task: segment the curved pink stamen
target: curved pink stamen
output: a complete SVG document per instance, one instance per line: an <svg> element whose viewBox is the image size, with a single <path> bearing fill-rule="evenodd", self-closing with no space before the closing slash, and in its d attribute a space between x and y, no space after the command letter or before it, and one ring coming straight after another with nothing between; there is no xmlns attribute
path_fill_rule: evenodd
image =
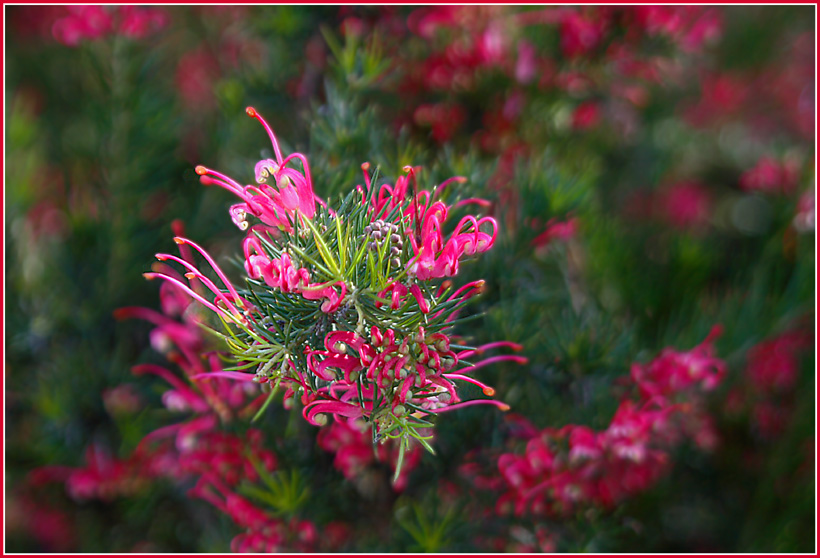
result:
<svg viewBox="0 0 820 558"><path fill-rule="evenodd" d="M484 404L488 404L496 406L503 411L507 411L511 408L507 404L493 399L478 399L458 403L437 409L428 409L426 412L437 414L475 405Z"/></svg>
<svg viewBox="0 0 820 558"><path fill-rule="evenodd" d="M481 354L489 350L502 347L507 347L518 352L523 349L523 345L508 341L497 341L499 342L494 342L477 347L474 349L468 349L457 353L458 358L461 359L468 358L476 354Z"/></svg>
<svg viewBox="0 0 820 558"><path fill-rule="evenodd" d="M146 279L151 280L158 278L174 283L182 289L193 298L201 303L211 310L218 314L227 312L219 308L194 291L186 284L172 277L159 273L148 272L142 274Z"/></svg>
<svg viewBox="0 0 820 558"><path fill-rule="evenodd" d="M200 181L204 183L205 185L216 184L221 186L236 194L240 194L243 188L237 181L217 171L211 169L202 165L198 165L195 170L198 175L200 175ZM207 178L207 182L203 181Z"/></svg>
<svg viewBox="0 0 820 558"><path fill-rule="evenodd" d="M222 300L235 315L241 319L241 313L235 309L234 303L231 302L216 286L208 277L203 274L193 265L178 257L168 254L156 254L157 259L161 261L169 259L178 262L191 272L184 275L190 279L195 278L200 280L218 299ZM188 276L193 274L193 278Z"/></svg>
<svg viewBox="0 0 820 558"><path fill-rule="evenodd" d="M242 300L225 274L224 274L216 263L207 252L194 242L188 239L181 237L174 237L174 241L178 244L188 244L197 250L208 262L212 267L218 276L223 282L233 297L238 301Z"/></svg>
<svg viewBox="0 0 820 558"><path fill-rule="evenodd" d="M467 183L467 178L462 176L455 176L448 179L443 182L435 189L434 193L436 196L440 195L450 184L454 182L461 183Z"/></svg>
<svg viewBox="0 0 820 558"><path fill-rule="evenodd" d="M283 159L282 154L274 134L271 128L261 115L252 107L246 107L246 113L253 118L255 118L263 125L271 140L278 163L281 167Z"/></svg>
<svg viewBox="0 0 820 558"><path fill-rule="evenodd" d="M478 220L477 225L477 230L483 223L488 222L493 226L493 232L491 236L490 242L487 248L488 248L494 244L497 237L498 231L498 223L493 217L487 216Z"/></svg>
<svg viewBox="0 0 820 558"><path fill-rule="evenodd" d="M492 396L495 394L495 390L490 386L483 383L476 379L456 373L445 373L441 375L449 379L457 379L471 383L480 387L485 395Z"/></svg>
<svg viewBox="0 0 820 558"><path fill-rule="evenodd" d="M475 292L464 295L464 300L481 293L485 284L485 280L477 280L466 284L461 287L448 297L446 301L451 301L462 296L462 293L470 290L474 288Z"/></svg>

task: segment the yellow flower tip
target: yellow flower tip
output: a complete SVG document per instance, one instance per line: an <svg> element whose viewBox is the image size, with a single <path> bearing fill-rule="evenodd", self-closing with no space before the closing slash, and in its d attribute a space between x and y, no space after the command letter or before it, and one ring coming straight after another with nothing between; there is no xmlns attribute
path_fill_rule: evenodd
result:
<svg viewBox="0 0 820 558"><path fill-rule="evenodd" d="M201 165L199 165L195 167L195 172L199 175L201 176L207 174L208 170L205 166Z"/></svg>
<svg viewBox="0 0 820 558"><path fill-rule="evenodd" d="M188 279L194 279L196 276L197 275L192 272L187 272L183 275Z"/></svg>
<svg viewBox="0 0 820 558"><path fill-rule="evenodd" d="M185 239L184 239L180 237L174 237L174 239L173 239L176 244L181 245L185 243Z"/></svg>
<svg viewBox="0 0 820 558"><path fill-rule="evenodd" d="M501 403L498 408L504 412L506 412L510 410L510 406L504 403Z"/></svg>
<svg viewBox="0 0 820 558"><path fill-rule="evenodd" d="M247 114L251 117L254 118L257 116L257 111L252 107L250 106L245 109Z"/></svg>
<svg viewBox="0 0 820 558"><path fill-rule="evenodd" d="M494 388L488 386L484 388L483 389L483 393L486 395L491 397L492 396L496 393L495 392Z"/></svg>
<svg viewBox="0 0 820 558"><path fill-rule="evenodd" d="M365 171L369 170L371 165L370 164L369 162L365 162L361 164L361 169Z"/></svg>
<svg viewBox="0 0 820 558"><path fill-rule="evenodd" d="M402 170L405 172L411 172L413 169L414 168L410 165L405 165Z"/></svg>
<svg viewBox="0 0 820 558"><path fill-rule="evenodd" d="M155 274L150 272L145 272L144 274L143 272L143 277L148 280L152 280L155 278Z"/></svg>

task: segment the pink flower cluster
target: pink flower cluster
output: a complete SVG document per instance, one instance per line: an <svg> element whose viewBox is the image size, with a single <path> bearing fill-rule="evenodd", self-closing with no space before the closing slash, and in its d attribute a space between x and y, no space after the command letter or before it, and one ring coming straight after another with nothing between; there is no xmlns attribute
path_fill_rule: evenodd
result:
<svg viewBox="0 0 820 558"><path fill-rule="evenodd" d="M116 34L133 39L142 39L158 31L167 25L169 18L165 10L158 8L149 8L126 5L112 7L96 5L86 6L69 6L67 15L56 20L53 25L52 32L54 36L58 41L67 46L76 46L85 41L91 41L101 39L112 34Z"/></svg>
<svg viewBox="0 0 820 558"><path fill-rule="evenodd" d="M375 452L369 425L356 420L338 420L321 430L317 436L317 443L323 450L335 453L334 466L350 481L356 484L368 485L364 478L374 473L376 462L384 463L395 469L399 451L398 443L390 442L375 446ZM398 477L392 486L395 491L403 491L407 486L409 475L421 460L423 451L420 445L414 445L404 455L404 462Z"/></svg>
<svg viewBox="0 0 820 558"><path fill-rule="evenodd" d="M323 202L314 194L308 161L301 153L295 153L284 159L272 129L256 110L249 107L246 112L261 123L270 137L276 159L264 159L255 164L255 175L257 186L248 185L243 187L235 180L223 174L200 165L196 169L204 185L219 185L241 198L244 202L231 206L230 213L233 222L242 230L249 230L243 244L246 271L251 279L263 279L267 285L288 292L297 292L309 300L324 300L322 310L327 313L337 310L347 292L345 284L323 286L311 282L310 273L306 268L295 268L289 253L284 253L278 258L269 258L256 233L266 232L273 237L277 237L280 229L291 232L296 219L312 219L316 211L316 201ZM248 216L257 217L263 224L249 227ZM302 171L286 166L296 159L302 164Z"/></svg>
<svg viewBox="0 0 820 558"><path fill-rule="evenodd" d="M231 542L231 551L241 553L269 553L290 551L303 552L313 551L317 542L317 533L315 525L310 521L294 518L289 522L273 517L245 498L237 494L218 476L205 473L189 493L193 496L206 500L230 518L244 532L236 536Z"/></svg>
<svg viewBox="0 0 820 558"><path fill-rule="evenodd" d="M771 157L762 157L754 167L744 172L740 178L740 187L747 191L758 191L766 193L789 194L795 190L799 175L799 170L794 160L780 161Z"/></svg>
<svg viewBox="0 0 820 558"><path fill-rule="evenodd" d="M485 399L462 402L453 380L465 381L480 386L485 394L492 396L495 392L492 388L463 373L503 360L525 363L526 358L510 355L500 355L484 359L462 370L455 370L459 363L472 356L493 348L508 347L517 350L522 347L510 342L496 342L474 349L456 352L450 350L450 339L443 333L426 334L423 327L414 335L399 337L390 328L383 332L373 326L369 340L353 332L331 332L325 339L326 350L312 350L308 356L309 369L318 377L335 383L331 387L319 389L313 396L303 397L305 419L319 426L326 422L326 414L349 418L370 417L374 403L378 398L382 389L398 382L399 387L393 394L390 403L391 412L398 417L408 414L411 406L429 413L437 413L475 404L493 404L503 409L509 408L499 401ZM362 391L364 406L355 405L359 395L356 379L362 373L373 384ZM340 379L334 369L344 374ZM291 388L285 398L294 394Z"/></svg>
<svg viewBox="0 0 820 558"><path fill-rule="evenodd" d="M752 133L764 139L782 138L784 133L804 142L811 142L815 134L811 124L815 121L814 88L816 69L814 61L814 41L812 32L796 36L792 43L767 66L751 71L702 72L700 76L692 76L700 85L700 96L693 102L685 101L682 106L682 116L690 125L702 128L713 128L730 122L741 123Z"/></svg>
<svg viewBox="0 0 820 558"><path fill-rule="evenodd" d="M749 381L739 388L732 391L727 398L727 411L731 414L741 413L744 409L750 411L752 428L756 434L765 440L774 440L786 429L794 411L793 396L798 383L801 354L811 346L811 336L806 331L793 330L761 342L751 348L747 354L747 363L744 377Z"/></svg>
<svg viewBox="0 0 820 558"><path fill-rule="evenodd" d="M607 429L600 431L578 425L568 425L560 429L546 429L529 440L523 455L512 453L501 455L497 464L508 489L498 502L498 512L531 513L535 515L564 516L591 505L610 507L633 495L648 489L666 472L670 463L670 451L685 437L692 437L700 446L714 446L714 434L710 419L700 409L700 395L716 387L725 374L725 364L713 355L712 340L720 331L716 328L701 345L683 353L667 348L651 363L633 365L632 376L640 391L639 401L623 400Z"/></svg>
<svg viewBox="0 0 820 558"><path fill-rule="evenodd" d="M686 396L688 391L694 391L699 393L712 391L722 382L726 374L726 366L722 360L714 356L712 341L720 335L721 329L716 326L703 343L689 351L681 353L671 348L665 348L656 359L647 364L633 363L631 370L631 377L639 389L642 398L648 400L658 397L670 400L681 394Z"/></svg>
<svg viewBox="0 0 820 558"><path fill-rule="evenodd" d="M310 372L333 385L315 389L296 371L299 379L283 378L288 387L285 398L288 402L300 389L305 418L313 424L323 424L327 414L350 418L369 417L379 393L396 381L402 386L394 392L391 410L404 413L406 404L418 405L430 412L440 412L440 408L452 409L459 400L452 380L457 379L479 384L488 393L493 393L490 388L456 370L460 360L478 351L452 352L449 347L449 338L443 333L426 334L423 327L414 334L396 338L395 331L372 326L369 340L357 332L339 331L327 333L323 349L305 348ZM297 220L308 221L315 215L315 201L307 159L298 152L284 159L271 128L252 107L246 112L261 122L271 139L276 158L259 161L254 170L259 187L245 186L218 172L199 166L197 172L205 184L216 184L241 197L245 202L231 207L231 215L242 230L248 229L247 215L252 214L265 224L252 226L244 241L245 267L250 278L263 280L269 286L286 293L295 292L310 300L323 300L321 310L327 313L337 310L350 290L342 281L332 285L312 283L308 269L295 267L287 251L274 259L263 246L258 233L267 234L272 243L278 236L277 227L290 232ZM406 198L411 179L415 182L415 169L407 167L408 176L399 177L394 187L385 183L369 198L359 185L362 206L367 207L371 222L365 229L374 242L389 241L397 253L401 252L402 238L409 238L414 253L407 265L408 275L421 281L456 275L461 258L489 250L495 240L498 226L492 217L464 216L447 237L442 231L450 209L468 203L486 205L486 200L468 199L451 206L434 200L431 191L417 192L410 204ZM161 253L159 259L176 261L189 269L186 278L204 283L216 298L213 304L195 293L175 277L167 274L145 274L149 277L160 277L180 287L212 310L245 323L261 320L250 303L239 296L211 258L207 259L227 287L229 298L193 266L181 259ZM391 280L379 297L390 299L391 309L400 309L413 300L424 314L431 310L417 283L406 284ZM483 281L469 283L452 294L447 301L465 300L480 292ZM477 363L472 369L500 360L524 361L521 357L499 356ZM359 392L355 379L362 371L373 384ZM441 184L436 191L437 196L452 182L461 182L464 178L456 177ZM363 167L367 192L373 188L366 163ZM301 161L302 171L285 166L292 160ZM481 349L500 346L520 348L512 343L494 343ZM178 243L199 248L190 241L177 237ZM383 221L391 214L396 215L394 223ZM397 257L390 262L394 268L401 264ZM491 233L480 229L486 224L493 229ZM277 187L266 184L272 177ZM366 401L354 404L362 395ZM503 406L496 401L480 400Z"/></svg>
<svg viewBox="0 0 820 558"><path fill-rule="evenodd" d="M523 92L522 87L533 84L543 91L557 88L580 100L573 114L572 125L575 130L591 130L603 122L605 113L613 119L635 119L629 106L622 106L620 98L637 107L646 106L649 93L645 83L668 84L677 64L669 57L649 57L643 54L641 42L644 38L664 37L684 53L692 54L721 35L722 29L720 11L713 8L668 6L610 7L552 7L540 10L518 11L497 7L449 6L421 8L414 11L407 20L412 33L424 39L432 51L416 64L408 64L409 71L401 87L403 94L427 92L448 94L449 98L432 101L426 96L412 105L418 107L409 120L423 128L429 127L436 142L447 142L463 124L469 111L452 98L453 94L477 90L484 75L504 75L513 81L506 97L494 100L493 104L499 107ZM560 38L561 57L540 52L525 37L528 27L555 28ZM475 134L480 144L495 151L509 142L492 139L500 130L485 122L485 129ZM616 71L597 72L595 67L579 69L576 61L597 62L598 58ZM605 104L592 98L596 90L611 100ZM512 121L515 134L517 117L506 113L504 119ZM615 29L626 29L625 35L616 34ZM384 26L392 28L387 17Z"/></svg>
<svg viewBox="0 0 820 558"><path fill-rule="evenodd" d="M259 120L269 135L276 159L265 159L258 162L254 169L257 186L249 185L243 186L233 179L223 174L200 165L196 167L196 171L201 177L201 182L206 185L216 184L222 187L241 198L244 202L232 206L230 212L233 222L242 230L248 229L247 215L252 215L258 218L267 226L266 230L277 228L290 231L298 210L299 214L305 218L310 219L315 215L315 203L318 199L313 192L309 166L306 158L301 153L295 153L284 159L274 133L267 123L251 106L246 111L248 115ZM303 171L288 167L287 164L297 159L303 166ZM273 184L267 183L272 179Z"/></svg>
<svg viewBox="0 0 820 558"><path fill-rule="evenodd" d="M79 501L93 499L110 501L116 498L135 494L145 487L154 476L154 472L150 458L142 453L137 453L125 459L120 459L113 456L100 446L92 445L85 450L85 465L81 467L47 466L33 470L27 479L30 486L38 486L50 482L63 482L71 498Z"/></svg>

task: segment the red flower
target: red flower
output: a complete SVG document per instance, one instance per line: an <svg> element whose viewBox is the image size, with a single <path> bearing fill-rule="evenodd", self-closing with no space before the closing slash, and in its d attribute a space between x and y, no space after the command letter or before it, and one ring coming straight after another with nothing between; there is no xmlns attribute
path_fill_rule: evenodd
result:
<svg viewBox="0 0 820 558"><path fill-rule="evenodd" d="M600 106L597 102L589 101L578 105L572 115L572 127L577 130L587 130L597 126L601 119L601 111Z"/></svg>

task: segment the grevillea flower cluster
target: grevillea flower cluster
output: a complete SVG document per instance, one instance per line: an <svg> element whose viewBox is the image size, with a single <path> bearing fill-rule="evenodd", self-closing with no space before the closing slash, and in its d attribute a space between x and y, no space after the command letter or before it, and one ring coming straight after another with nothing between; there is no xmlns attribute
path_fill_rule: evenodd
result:
<svg viewBox="0 0 820 558"><path fill-rule="evenodd" d="M672 461L670 451L687 437L705 449L714 448L716 437L710 416L703 411L702 394L715 389L726 375L726 364L714 355L712 341L721 331L716 327L703 343L686 353L667 348L654 360L647 364L633 364L631 375L639 390L639 399L622 401L608 427L600 432L585 426L571 424L559 429L548 428L530 438L523 454L510 453L500 456L498 467L505 482L505 492L497 504L499 511L561 517L591 505L612 507L630 496L649 489L667 470Z"/></svg>
<svg viewBox="0 0 820 558"><path fill-rule="evenodd" d="M507 354L483 358L490 349L521 349L517 344L501 341L473 348L451 334L465 304L483 290L483 281L471 281L457 288L452 280L465 260L492 248L499 230L494 218L463 213L467 205L487 206L486 200L469 198L447 203L458 195L450 185L466 181L454 176L431 190L418 190L416 169L408 166L393 185L379 181L367 162L362 165L364 180L333 210L315 195L308 159L298 152L285 157L271 128L254 108L246 112L261 123L272 141L273 157L259 161L254 168L255 185L243 185L226 175L203 166L195 168L204 184L223 187L241 200L230 208L231 219L246 235L242 243L247 288L237 289L211 256L190 239L175 237L179 246L199 252L219 279L220 286L189 261L170 254L157 254L158 260L181 265L182 273L160 270L144 274L148 279L159 278L179 288L217 315L223 327L211 331L226 341L235 364L205 376L271 385L270 402L279 386L285 387L284 404L289 408L298 397L305 420L320 427L331 417L363 420L371 425L373 442L401 438L397 475L411 437L432 451L425 430L433 426L432 415L470 405L491 404L506 411L507 405L493 399L462 400L456 382L476 384L490 397L494 390L472 376L476 369L505 359L524 363L524 358Z"/></svg>

